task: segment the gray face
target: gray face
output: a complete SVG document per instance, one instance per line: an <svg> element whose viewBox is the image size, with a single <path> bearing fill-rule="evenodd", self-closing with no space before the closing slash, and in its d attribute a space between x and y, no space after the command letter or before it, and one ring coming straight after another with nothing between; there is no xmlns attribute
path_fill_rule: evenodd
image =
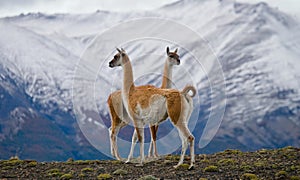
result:
<svg viewBox="0 0 300 180"><path fill-rule="evenodd" d="M174 52L168 52L168 54L169 62L173 65L179 65L180 63L180 59L178 55Z"/></svg>
<svg viewBox="0 0 300 180"><path fill-rule="evenodd" d="M120 53L116 53L118 54L114 55L114 57L109 63L109 67L113 68L114 67L121 66L121 58L119 57L121 57Z"/></svg>

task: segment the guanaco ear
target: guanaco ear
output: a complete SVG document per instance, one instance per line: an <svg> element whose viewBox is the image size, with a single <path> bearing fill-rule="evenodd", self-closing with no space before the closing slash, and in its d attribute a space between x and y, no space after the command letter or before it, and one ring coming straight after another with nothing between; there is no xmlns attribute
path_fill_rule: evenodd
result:
<svg viewBox="0 0 300 180"><path fill-rule="evenodd" d="M169 47L167 47L166 50L167 54L169 54Z"/></svg>
<svg viewBox="0 0 300 180"><path fill-rule="evenodd" d="M173 52L177 53L178 49L177 47L176 50Z"/></svg>
<svg viewBox="0 0 300 180"><path fill-rule="evenodd" d="M122 48L121 47L121 51L119 51L122 57L124 57L126 53L124 49Z"/></svg>
<svg viewBox="0 0 300 180"><path fill-rule="evenodd" d="M115 49L120 53L122 53L122 51L118 48Z"/></svg>

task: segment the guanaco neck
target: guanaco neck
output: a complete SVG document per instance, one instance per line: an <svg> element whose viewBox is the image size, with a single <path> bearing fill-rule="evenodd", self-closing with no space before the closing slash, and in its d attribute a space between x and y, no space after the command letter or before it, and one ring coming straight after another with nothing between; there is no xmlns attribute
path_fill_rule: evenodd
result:
<svg viewBox="0 0 300 180"><path fill-rule="evenodd" d="M164 71L163 75L161 88L171 88L172 86L172 67L173 65L169 62L168 57L165 62L164 69Z"/></svg>
<svg viewBox="0 0 300 180"><path fill-rule="evenodd" d="M128 57L126 56L122 57L125 58L126 58L124 62L126 62L122 65L123 71L123 78L122 93L122 97L123 103L128 113L129 100L129 96L130 92L131 91L133 90L135 86L134 87L133 75L131 63Z"/></svg>

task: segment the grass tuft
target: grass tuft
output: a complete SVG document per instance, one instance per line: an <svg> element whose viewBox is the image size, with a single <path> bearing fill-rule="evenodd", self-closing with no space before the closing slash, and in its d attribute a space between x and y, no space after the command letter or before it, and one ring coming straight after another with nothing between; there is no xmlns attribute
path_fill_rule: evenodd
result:
<svg viewBox="0 0 300 180"><path fill-rule="evenodd" d="M116 160L112 160L111 163L114 164L122 164L122 161Z"/></svg>
<svg viewBox="0 0 300 180"><path fill-rule="evenodd" d="M226 150L222 153L227 154L239 155L242 154L242 151L233 149L229 149L227 150Z"/></svg>
<svg viewBox="0 0 300 180"><path fill-rule="evenodd" d="M204 159L199 162L203 163L207 163L211 162L207 159Z"/></svg>
<svg viewBox="0 0 300 180"><path fill-rule="evenodd" d="M241 178L243 180L258 180L258 177L254 174L250 173L246 173L242 175Z"/></svg>
<svg viewBox="0 0 300 180"><path fill-rule="evenodd" d="M261 168L259 167L265 167L266 165L266 163L262 161L261 161L254 163L254 166Z"/></svg>
<svg viewBox="0 0 300 180"><path fill-rule="evenodd" d="M113 174L114 175L126 175L128 172L126 170L120 169L118 169L114 171Z"/></svg>
<svg viewBox="0 0 300 180"><path fill-rule="evenodd" d="M168 155L164 157L166 158L164 159L176 161L180 160L180 155Z"/></svg>
<svg viewBox="0 0 300 180"><path fill-rule="evenodd" d="M50 177L57 177L63 175L60 171L59 169L55 168L51 169L46 172L48 173L47 176Z"/></svg>
<svg viewBox="0 0 300 180"><path fill-rule="evenodd" d="M67 180L74 178L73 177L73 175L69 173L65 174L63 174L60 178L60 179Z"/></svg>
<svg viewBox="0 0 300 180"><path fill-rule="evenodd" d="M9 160L4 162L3 164L9 166L15 166L23 163L25 162L19 159L19 158L15 156L16 157L11 157Z"/></svg>
<svg viewBox="0 0 300 180"><path fill-rule="evenodd" d="M290 180L300 180L300 176L290 176Z"/></svg>
<svg viewBox="0 0 300 180"><path fill-rule="evenodd" d="M286 171L280 171L276 173L275 176L277 178L284 178L288 177L288 175Z"/></svg>
<svg viewBox="0 0 300 180"><path fill-rule="evenodd" d="M208 167L204 168L204 172L218 172L219 170L217 166L212 166L214 165L210 166L206 166Z"/></svg>
<svg viewBox="0 0 300 180"><path fill-rule="evenodd" d="M234 164L237 162L233 159L223 159L221 160L220 161L219 159L218 164L223 165L227 165Z"/></svg>
<svg viewBox="0 0 300 180"><path fill-rule="evenodd" d="M182 164L177 168L183 169L187 169L185 170L189 169L189 164Z"/></svg>
<svg viewBox="0 0 300 180"><path fill-rule="evenodd" d="M86 167L88 168L85 168L81 169L81 173L93 172L95 170L92 168Z"/></svg>
<svg viewBox="0 0 300 180"><path fill-rule="evenodd" d="M37 166L37 161L32 161L30 162L29 162L27 166L29 167L33 167Z"/></svg>
<svg viewBox="0 0 300 180"><path fill-rule="evenodd" d="M103 180L110 179L113 177L109 174L105 173L106 174L99 174L97 177L98 180Z"/></svg>
<svg viewBox="0 0 300 180"><path fill-rule="evenodd" d="M86 165L90 164L93 162L90 160L79 160L75 161L72 162L71 160L69 163L75 164Z"/></svg>
<svg viewBox="0 0 300 180"><path fill-rule="evenodd" d="M147 175L147 176L142 177L137 180L156 180L159 178L155 178L155 177L151 175Z"/></svg>
<svg viewBox="0 0 300 180"><path fill-rule="evenodd" d="M252 169L252 166L248 165L243 165L239 168L243 171L248 171Z"/></svg>

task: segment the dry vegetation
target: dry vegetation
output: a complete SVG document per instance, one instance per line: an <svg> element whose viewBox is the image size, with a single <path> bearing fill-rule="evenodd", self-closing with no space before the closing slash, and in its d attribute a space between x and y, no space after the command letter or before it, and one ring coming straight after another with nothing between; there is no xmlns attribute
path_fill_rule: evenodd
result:
<svg viewBox="0 0 300 180"><path fill-rule="evenodd" d="M111 160L99 161L101 160L82 160L74 161L71 159L65 162L37 162L33 160L21 160L17 158L12 158L8 160L0 160L0 179L150 179L214 179L283 179L300 180L300 149L292 147L281 148L283 149L269 150L261 150L254 152L242 152L238 150L228 150L219 153L208 155L196 155L196 167L192 170L187 170L190 165L184 164L175 170L173 166L177 164L179 156L175 155L170 155L164 156L157 160L148 162L142 167L138 167L133 164L125 164L121 161ZM189 162L188 156L186 156L185 163Z"/></svg>

